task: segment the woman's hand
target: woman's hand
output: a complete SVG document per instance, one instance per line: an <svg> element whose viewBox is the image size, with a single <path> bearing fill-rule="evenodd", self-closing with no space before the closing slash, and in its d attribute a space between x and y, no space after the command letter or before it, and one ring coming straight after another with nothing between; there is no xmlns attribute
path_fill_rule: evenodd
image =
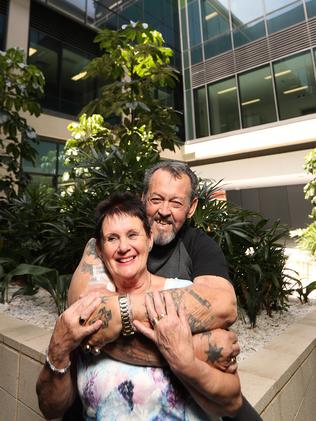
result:
<svg viewBox="0 0 316 421"><path fill-rule="evenodd" d="M97 293L91 293L81 298L73 304L58 317L55 326L48 349L49 357L55 366L60 367L65 367L70 358L70 353L79 346L83 339L100 329L102 322L101 320L96 320L91 324L83 325L82 320L88 319L101 302L101 300Z"/></svg>
<svg viewBox="0 0 316 421"><path fill-rule="evenodd" d="M154 291L152 295L147 294L146 299L146 307L149 319L152 325L152 328L147 327L138 321L134 320L134 325L136 329L154 342L165 359L173 370L180 372L190 365L195 360L192 336L185 312L183 303L182 302L177 310L169 292L165 291L161 293Z"/></svg>

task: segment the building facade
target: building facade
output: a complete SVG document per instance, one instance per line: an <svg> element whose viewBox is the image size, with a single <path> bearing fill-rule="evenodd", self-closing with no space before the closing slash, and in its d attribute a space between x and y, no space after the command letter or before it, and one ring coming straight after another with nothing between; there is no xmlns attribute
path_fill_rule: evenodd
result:
<svg viewBox="0 0 316 421"><path fill-rule="evenodd" d="M96 93L96 82L82 79L82 68L98 52L93 40L99 28L108 27L115 29L132 20L146 22L162 33L167 43L175 52L174 65L181 71L183 88L180 95L161 94L184 114L185 144L176 157L188 162L200 176L220 180L228 198L246 208L259 211L273 220L279 218L294 228L303 226L308 222L309 204L304 200L303 187L308 178L303 169L304 155L316 145L316 0L160 0L115 1L110 0L2 0L0 7L0 48L20 46L27 52L27 60L42 69L46 79L46 92L43 101L43 116L30 119L40 138L38 162L35 169L24 162L25 169L31 172L34 179L48 179L55 185L63 171L62 158L63 145L68 136L67 125Z"/></svg>

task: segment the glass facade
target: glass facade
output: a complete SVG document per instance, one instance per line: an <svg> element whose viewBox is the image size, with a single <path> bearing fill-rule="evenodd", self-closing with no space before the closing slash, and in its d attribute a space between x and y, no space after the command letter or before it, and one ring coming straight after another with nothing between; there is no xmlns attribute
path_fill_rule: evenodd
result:
<svg viewBox="0 0 316 421"><path fill-rule="evenodd" d="M40 143L37 145L32 145L37 151L38 155L34 166L28 161L24 160L22 164L23 170L31 175L31 183L41 183L57 188L63 173L66 170L63 163L64 161L63 155L64 145L53 141L49 141L44 139L40 139Z"/></svg>
<svg viewBox="0 0 316 421"><path fill-rule="evenodd" d="M195 89L194 96L195 136L201 137L223 133L238 129L256 126L290 118L316 113L316 84L313 59L316 60L316 53L309 50L249 71L239 74L234 77L223 80ZM208 93L208 109L205 105L205 88ZM210 121L209 128L206 121ZM208 117L204 114L209 113Z"/></svg>
<svg viewBox="0 0 316 421"><path fill-rule="evenodd" d="M2 1L4 2L0 2L0 50L4 50L5 48L5 40L6 30L7 10L7 1Z"/></svg>
<svg viewBox="0 0 316 421"><path fill-rule="evenodd" d="M87 53L82 51L39 31L31 29L30 34L29 55L28 59L29 63L36 65L43 71L46 80L45 91L45 96L41 104L45 108L71 115L77 115L86 104L96 96L96 82L90 79L86 80L83 79L83 68L88 63L92 56Z"/></svg>

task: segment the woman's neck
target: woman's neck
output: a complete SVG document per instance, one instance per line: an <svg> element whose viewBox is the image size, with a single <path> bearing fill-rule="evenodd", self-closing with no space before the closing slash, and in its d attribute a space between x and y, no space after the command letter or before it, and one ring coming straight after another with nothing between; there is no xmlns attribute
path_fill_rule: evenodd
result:
<svg viewBox="0 0 316 421"><path fill-rule="evenodd" d="M151 274L148 270L141 278L135 279L127 279L119 282L115 282L117 292L127 294L131 293L136 294L140 294L150 290L151 288L152 280L152 276Z"/></svg>

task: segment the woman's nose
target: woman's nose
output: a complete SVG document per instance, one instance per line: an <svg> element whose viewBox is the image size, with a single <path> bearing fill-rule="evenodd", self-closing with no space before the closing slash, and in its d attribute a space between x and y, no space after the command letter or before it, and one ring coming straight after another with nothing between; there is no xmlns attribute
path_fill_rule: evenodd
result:
<svg viewBox="0 0 316 421"><path fill-rule="evenodd" d="M119 245L118 250L122 253L127 252L125 251L129 250L130 246L128 239L129 238L121 238L119 242Z"/></svg>

